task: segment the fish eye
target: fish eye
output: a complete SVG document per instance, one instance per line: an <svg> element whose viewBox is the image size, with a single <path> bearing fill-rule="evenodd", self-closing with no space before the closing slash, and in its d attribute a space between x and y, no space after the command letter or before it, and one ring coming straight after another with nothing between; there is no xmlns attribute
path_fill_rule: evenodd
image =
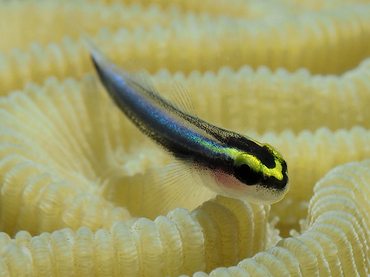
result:
<svg viewBox="0 0 370 277"><path fill-rule="evenodd" d="M250 186L259 183L262 179L262 174L259 172L257 172L251 168L248 164L244 163L239 165L234 165L234 173L235 177L245 184Z"/></svg>

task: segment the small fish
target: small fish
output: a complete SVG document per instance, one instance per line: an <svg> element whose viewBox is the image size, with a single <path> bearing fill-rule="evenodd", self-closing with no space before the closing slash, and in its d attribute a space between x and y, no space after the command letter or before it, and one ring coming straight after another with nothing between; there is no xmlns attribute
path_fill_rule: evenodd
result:
<svg viewBox="0 0 370 277"><path fill-rule="evenodd" d="M199 173L205 185L217 193L229 197L265 204L277 202L282 199L289 188L286 163L280 154L270 145L261 143L240 134L217 127L201 119L188 109L161 97L150 82L124 71L109 60L96 48L90 45L89 47L94 65L102 83L116 104L131 121L144 133L168 151L178 159Z"/></svg>

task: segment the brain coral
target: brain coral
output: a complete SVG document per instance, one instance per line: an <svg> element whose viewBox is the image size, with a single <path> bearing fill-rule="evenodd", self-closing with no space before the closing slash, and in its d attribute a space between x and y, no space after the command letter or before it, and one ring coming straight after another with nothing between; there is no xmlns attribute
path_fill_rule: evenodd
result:
<svg viewBox="0 0 370 277"><path fill-rule="evenodd" d="M111 4L102 2L29 0L0 2L0 116L0 273L4 276L174 276L182 275L209 276L368 276L369 265L369 161L358 162L370 157L369 139L370 51L368 45L370 37L370 4L345 1L225 1L130 1ZM283 201L270 207L208 194L198 185L179 178L172 180L174 173L170 158L135 129L112 103L94 75L88 52L81 41L78 28L82 28L119 65L130 58L147 69L158 90L171 97L171 85L178 81L186 87L200 117L219 125L246 133L279 149L288 162L292 189ZM171 181L171 186L161 186Z"/></svg>

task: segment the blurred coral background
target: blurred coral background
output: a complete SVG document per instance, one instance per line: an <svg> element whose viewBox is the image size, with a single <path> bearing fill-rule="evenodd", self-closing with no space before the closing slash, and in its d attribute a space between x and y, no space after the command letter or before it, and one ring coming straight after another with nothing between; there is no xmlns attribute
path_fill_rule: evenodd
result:
<svg viewBox="0 0 370 277"><path fill-rule="evenodd" d="M185 1L146 0L86 1L0 0L0 276L215 276L367 276L370 269L370 161L370 114L370 5L367 1L223 0ZM187 90L199 117L220 126L239 132L275 146L288 162L290 190L281 203L265 206L208 194L200 185L186 181L186 174L174 174L171 158L137 130L112 103L97 78L82 38L84 32L115 62L122 66L133 64L148 71L159 93L171 97L173 83L179 83Z"/></svg>

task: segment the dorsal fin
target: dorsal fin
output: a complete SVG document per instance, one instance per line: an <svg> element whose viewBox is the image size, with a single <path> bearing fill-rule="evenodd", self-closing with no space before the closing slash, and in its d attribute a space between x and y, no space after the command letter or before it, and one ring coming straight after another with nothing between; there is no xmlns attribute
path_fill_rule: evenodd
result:
<svg viewBox="0 0 370 277"><path fill-rule="evenodd" d="M195 117L197 117L197 115L195 109L191 100L189 96L189 94L185 87L179 82L175 81L176 82L173 82L171 86L172 90L172 94L170 98L171 101L181 110L186 113Z"/></svg>
<svg viewBox="0 0 370 277"><path fill-rule="evenodd" d="M151 80L150 76L148 72L144 70L139 70L141 71L138 71L132 75L131 75L135 80L135 82L145 90L148 92L159 96L159 94Z"/></svg>

